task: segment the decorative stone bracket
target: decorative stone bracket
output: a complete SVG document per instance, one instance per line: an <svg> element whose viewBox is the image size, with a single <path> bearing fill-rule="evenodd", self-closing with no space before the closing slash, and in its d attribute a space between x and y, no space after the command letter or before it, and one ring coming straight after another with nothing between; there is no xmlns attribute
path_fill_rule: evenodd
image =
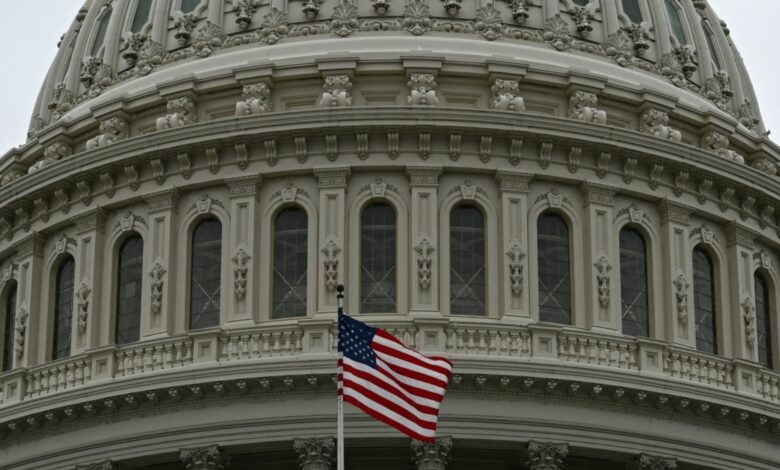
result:
<svg viewBox="0 0 780 470"><path fill-rule="evenodd" d="M271 111L272 107L270 98L271 94L269 87L264 83L259 83L244 85L242 95L244 100L236 103L235 116L241 116L263 114Z"/></svg>
<svg viewBox="0 0 780 470"><path fill-rule="evenodd" d="M569 107L568 118L575 119L581 121L606 125L607 121L607 116L606 112L597 108L598 99L595 94L577 90L571 96L569 102Z"/></svg>
<svg viewBox="0 0 780 470"><path fill-rule="evenodd" d="M491 91L493 95L490 106L494 109L499 110L520 112L526 110L523 99L520 95L518 80L500 79L496 79L491 86Z"/></svg>
<svg viewBox="0 0 780 470"><path fill-rule="evenodd" d="M639 128L641 132L652 135L659 138L679 143L682 139L681 132L672 128L669 124L669 118L668 114L657 109L647 109L640 117L640 124Z"/></svg>
<svg viewBox="0 0 780 470"><path fill-rule="evenodd" d="M433 74L419 73L412 73L407 84L409 91L407 101L409 105L418 106L430 106L438 104L438 98L436 95L436 88L437 84Z"/></svg>
<svg viewBox="0 0 780 470"><path fill-rule="evenodd" d="M323 91L319 105L322 107L347 107L352 105L352 101L351 90L353 86L349 75L330 75L325 77L323 87Z"/></svg>
<svg viewBox="0 0 780 470"><path fill-rule="evenodd" d="M167 106L168 114L156 120L156 129L159 131L167 129L183 127L196 122L195 109L195 105L192 99L188 97L180 97L168 101Z"/></svg>
<svg viewBox="0 0 780 470"><path fill-rule="evenodd" d="M100 122L100 134L86 142L86 150L91 150L109 145L120 140L125 139L129 136L129 127L128 122L124 119L116 116Z"/></svg>

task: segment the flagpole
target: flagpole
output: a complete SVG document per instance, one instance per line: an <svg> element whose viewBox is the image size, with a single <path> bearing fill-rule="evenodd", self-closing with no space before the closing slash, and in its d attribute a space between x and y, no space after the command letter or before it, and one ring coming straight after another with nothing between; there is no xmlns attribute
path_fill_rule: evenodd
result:
<svg viewBox="0 0 780 470"><path fill-rule="evenodd" d="M343 394L342 376L343 370L341 362L342 354L339 347L338 379L338 385L340 389L337 398L337 470L344 470L344 427L343 404ZM337 301L339 316L343 311L344 286L340 284L336 287L337 293ZM338 328L340 321L337 319L337 343L339 336Z"/></svg>

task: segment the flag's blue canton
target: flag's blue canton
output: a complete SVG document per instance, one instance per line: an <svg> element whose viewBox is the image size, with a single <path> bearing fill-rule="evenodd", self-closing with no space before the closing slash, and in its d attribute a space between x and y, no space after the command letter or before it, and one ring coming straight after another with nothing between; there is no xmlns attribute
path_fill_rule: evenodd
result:
<svg viewBox="0 0 780 470"><path fill-rule="evenodd" d="M372 349L371 345L376 330L355 319L349 317L341 312L339 312L339 349L343 356L350 359L364 364L374 368L376 367L376 355Z"/></svg>

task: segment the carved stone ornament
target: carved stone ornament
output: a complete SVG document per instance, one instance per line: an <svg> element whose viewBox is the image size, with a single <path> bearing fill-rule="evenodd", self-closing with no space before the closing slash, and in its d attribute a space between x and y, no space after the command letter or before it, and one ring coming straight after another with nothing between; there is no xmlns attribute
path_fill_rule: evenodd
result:
<svg viewBox="0 0 780 470"><path fill-rule="evenodd" d="M743 104L740 105L737 111L737 116L741 124L743 125L752 131L756 130L760 123L759 119L756 117L755 112L753 108L753 104L750 100L746 100Z"/></svg>
<svg viewBox="0 0 780 470"><path fill-rule="evenodd" d="M405 30L414 35L418 36L430 31L432 23L429 5L426 0L408 0L404 7L404 17L402 23Z"/></svg>
<svg viewBox="0 0 780 470"><path fill-rule="evenodd" d="M344 107L351 106L352 102L352 98L351 94L352 84L350 77L347 75L329 75L324 78L323 91L319 105L322 107Z"/></svg>
<svg viewBox="0 0 780 470"><path fill-rule="evenodd" d="M714 102L719 109L726 111L731 111L730 101L734 94L731 85L729 75L723 71L719 70L714 73L714 75L706 80L703 90L704 96Z"/></svg>
<svg viewBox="0 0 780 470"><path fill-rule="evenodd" d="M554 208L558 208L562 207L563 197L558 191L557 189L551 189L546 195L547 200L550 207Z"/></svg>
<svg viewBox="0 0 780 470"><path fill-rule="evenodd" d="M88 324L88 319L89 305L91 290L89 286L84 282L82 282L79 289L76 294L78 315L77 319L78 323L78 329L79 333L83 334L86 332Z"/></svg>
<svg viewBox="0 0 780 470"><path fill-rule="evenodd" d="M235 116L255 115L270 112L272 109L270 97L271 93L269 87L264 83L259 83L244 85L242 93L243 101L236 102Z"/></svg>
<svg viewBox="0 0 780 470"><path fill-rule="evenodd" d="M236 254L231 260L237 265L234 269L235 294L237 300L242 300L246 297L247 283L247 277L249 266L249 261L251 258L243 248L239 248Z"/></svg>
<svg viewBox="0 0 780 470"><path fill-rule="evenodd" d="M745 340L748 347L753 348L756 342L756 308L750 297L746 295L741 303L745 330Z"/></svg>
<svg viewBox="0 0 780 470"><path fill-rule="evenodd" d="M609 306L609 285L610 281L609 272L612 268L607 257L603 252L594 264L596 272L598 295L600 305L605 308Z"/></svg>
<svg viewBox="0 0 780 470"><path fill-rule="evenodd" d="M235 22L241 30L246 30L251 25L256 8L260 4L260 0L238 0L234 5L233 11L236 13L236 17Z"/></svg>
<svg viewBox="0 0 780 470"><path fill-rule="evenodd" d="M206 58L222 47L226 41L226 36L222 32L220 26L210 21L207 21L198 28L196 38L192 45L193 50L196 56L200 58Z"/></svg>
<svg viewBox="0 0 780 470"><path fill-rule="evenodd" d="M578 90L571 95L569 102L568 118L574 119L585 122L595 123L605 125L607 122L607 116L606 112L597 108L598 99L595 94Z"/></svg>
<svg viewBox="0 0 780 470"><path fill-rule="evenodd" d="M490 106L493 109L505 111L513 111L518 112L526 110L523 99L520 95L518 80L502 79L496 79L491 86L492 98Z"/></svg>
<svg viewBox="0 0 780 470"><path fill-rule="evenodd" d="M644 453L636 456L631 462L628 467L628 470L677 470L677 459L645 454Z"/></svg>
<svg viewBox="0 0 780 470"><path fill-rule="evenodd" d="M100 462L92 463L84 465L77 465L74 470L116 470L117 466L114 462L110 460Z"/></svg>
<svg viewBox="0 0 780 470"><path fill-rule="evenodd" d="M669 117L667 113L656 109L649 109L640 115L640 120L639 131L666 140L679 143L682 139L681 132L674 129L669 125Z"/></svg>
<svg viewBox="0 0 780 470"><path fill-rule="evenodd" d="M346 37L357 31L360 25L358 17L358 8L348 0L341 0L334 8L333 15L332 13L330 26L333 33L341 37Z"/></svg>
<svg viewBox="0 0 780 470"><path fill-rule="evenodd" d="M186 470L223 470L228 468L228 458L222 449L215 445L211 445L213 446L182 449L180 452L180 458L184 465Z"/></svg>
<svg viewBox="0 0 780 470"><path fill-rule="evenodd" d="M649 35L648 31L651 27L648 23L644 22L639 24L634 23L622 28L632 40L634 51L637 56L642 57L645 55L650 46L649 39Z"/></svg>
<svg viewBox="0 0 780 470"><path fill-rule="evenodd" d="M635 64L634 58L636 53L635 46L628 32L621 28L620 30L608 35L603 45L606 54L613 59L616 63L622 67L629 67Z"/></svg>
<svg viewBox="0 0 780 470"><path fill-rule="evenodd" d="M564 460L568 454L568 445L564 443L543 442L531 441L527 445L526 465L529 470L562 470Z"/></svg>
<svg viewBox="0 0 780 470"><path fill-rule="evenodd" d="M103 62L102 58L90 56L86 56L82 61L82 71L80 76L80 80L83 86L87 89L86 96L92 98L98 96L103 90L111 85L115 79L115 75L111 66Z"/></svg>
<svg viewBox="0 0 780 470"><path fill-rule="evenodd" d="M529 10L534 4L534 0L507 0L511 9L513 17L518 24L524 24L530 16L530 12Z"/></svg>
<svg viewBox="0 0 780 470"><path fill-rule="evenodd" d="M495 8L494 3L491 2L478 9L474 25L475 30L482 36L489 41L493 41L499 38L503 35L503 22L499 11Z"/></svg>
<svg viewBox="0 0 780 470"><path fill-rule="evenodd" d="M125 47L122 56L128 66L132 68L136 66L138 60L139 54L141 50L149 39L149 35L142 32L129 32L129 31L122 35L122 42Z"/></svg>
<svg viewBox="0 0 780 470"><path fill-rule="evenodd" d="M189 42L193 31L200 18L195 12L183 13L180 10L174 13L175 19L174 26L176 29L174 36L180 46L186 46Z"/></svg>
<svg viewBox="0 0 780 470"><path fill-rule="evenodd" d="M688 290L690 285L684 273L680 272L673 282L673 285L675 289L675 297L677 309L677 314L679 322L684 326L688 324Z"/></svg>
<svg viewBox="0 0 780 470"><path fill-rule="evenodd" d="M33 174L62 159L69 157L72 153L71 147L69 145L60 142L49 145L44 151L43 158L39 160L28 169L28 174ZM5 180L2 184L6 184Z"/></svg>
<svg viewBox="0 0 780 470"><path fill-rule="evenodd" d="M412 73L407 84L409 91L407 101L409 105L416 105L421 106L438 104L438 98L436 95L436 88L437 84L433 74L421 73Z"/></svg>
<svg viewBox="0 0 780 470"><path fill-rule="evenodd" d="M48 105L48 109L52 110L52 122L59 120L64 115L71 110L74 104L74 99L72 94L65 82L59 82L54 88L52 100Z"/></svg>
<svg viewBox="0 0 780 470"><path fill-rule="evenodd" d="M377 16L384 16L388 13L390 6L389 0L372 0L371 4Z"/></svg>
<svg viewBox="0 0 780 470"><path fill-rule="evenodd" d="M453 444L452 439L448 437L436 439L434 443L422 442L415 439L411 440L412 460L417 470L445 470L450 459L450 454Z"/></svg>
<svg viewBox="0 0 780 470"><path fill-rule="evenodd" d="M157 315L161 313L162 309L163 291L164 282L163 278L167 271L165 269L158 261L153 267L149 274L152 279L151 286L151 311L153 315Z"/></svg>
<svg viewBox="0 0 780 470"><path fill-rule="evenodd" d="M573 39L569 30L568 25L559 13L546 19L543 28L543 39L559 51L566 51L570 49L572 45Z"/></svg>
<svg viewBox="0 0 780 470"><path fill-rule="evenodd" d="M431 284L432 262L432 253L436 250L431 244L427 237L423 237L415 248L415 250L418 254L417 265L418 263L418 282L421 289L425 289L429 288Z"/></svg>
<svg viewBox="0 0 780 470"><path fill-rule="evenodd" d="M125 139L129 136L129 127L127 121L119 117L115 116L101 122L100 125L100 133L95 137L87 141L86 146L87 151L91 150L109 145L120 140Z"/></svg>
<svg viewBox="0 0 780 470"><path fill-rule="evenodd" d="M15 346L14 346L17 358L22 358L24 353L24 349L29 313L23 305L16 314L14 327L15 335Z"/></svg>
<svg viewBox="0 0 780 470"><path fill-rule="evenodd" d="M333 438L311 438L309 439L295 439L293 442L293 448L298 455L298 462L302 470L330 470L332 461L336 458L336 446Z"/></svg>
<svg viewBox="0 0 780 470"><path fill-rule="evenodd" d="M334 290L338 282L338 254L342 251L336 244L334 240L329 240L321 251L325 255L324 264L325 284L328 290Z"/></svg>
<svg viewBox="0 0 780 470"><path fill-rule="evenodd" d="M728 137L715 131L712 131L705 134L702 138L702 147L705 149L713 152L722 158L741 164L745 163L744 157L736 152L728 148L730 143Z"/></svg>
<svg viewBox="0 0 780 470"><path fill-rule="evenodd" d="M754 254L754 259L758 260L761 267L768 270L772 270L772 260L769 254L764 250L762 250Z"/></svg>
<svg viewBox="0 0 780 470"><path fill-rule="evenodd" d="M194 123L196 119L195 112L195 105L192 99L188 97L179 97L168 101L167 106L168 114L156 120L156 129L159 131L169 129L182 127Z"/></svg>
<svg viewBox="0 0 780 470"><path fill-rule="evenodd" d="M463 0L440 0L443 4L444 9L450 17L457 17L462 7L461 2Z"/></svg>
<svg viewBox="0 0 780 470"><path fill-rule="evenodd" d="M595 5L594 3L590 3L585 6L576 6L569 11L569 13L572 17L575 23L578 33L583 37L587 37L594 29L591 21L595 19L593 12Z"/></svg>
<svg viewBox="0 0 780 470"><path fill-rule="evenodd" d="M287 13L274 7L271 7L270 13L265 15L258 33L260 41L265 44L272 45L288 35L289 29Z"/></svg>
<svg viewBox="0 0 780 470"><path fill-rule="evenodd" d="M523 272L524 268L523 261L526 256L521 247L519 242L516 241L511 244L509 250L505 253L509 258L509 277L512 294L518 297L522 295L523 287Z"/></svg>
<svg viewBox="0 0 780 470"><path fill-rule="evenodd" d="M320 0L304 0L302 6L302 11L307 20L313 20L318 14L320 10Z"/></svg>

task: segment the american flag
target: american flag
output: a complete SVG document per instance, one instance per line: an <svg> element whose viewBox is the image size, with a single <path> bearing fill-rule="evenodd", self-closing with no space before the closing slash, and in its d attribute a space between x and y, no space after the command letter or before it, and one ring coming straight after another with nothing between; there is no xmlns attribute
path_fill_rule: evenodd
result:
<svg viewBox="0 0 780 470"><path fill-rule="evenodd" d="M429 357L406 347L396 338L382 329L374 328L344 314L343 309L339 309L339 369L338 392L346 403L350 403L374 418L387 424L415 439L425 442L434 442L439 408L452 372L452 364L446 359L439 357Z"/></svg>

